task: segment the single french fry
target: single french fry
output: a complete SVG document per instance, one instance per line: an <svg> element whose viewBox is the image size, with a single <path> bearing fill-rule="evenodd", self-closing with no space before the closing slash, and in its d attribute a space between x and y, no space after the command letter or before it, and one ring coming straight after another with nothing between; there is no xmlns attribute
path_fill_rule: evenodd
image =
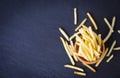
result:
<svg viewBox="0 0 120 78"><path fill-rule="evenodd" d="M90 53L92 58L92 60L94 55L92 45L89 43Z"/></svg>
<svg viewBox="0 0 120 78"><path fill-rule="evenodd" d="M84 65L90 69L91 71L96 72L96 70L94 68L87 64L83 63L83 65Z"/></svg>
<svg viewBox="0 0 120 78"><path fill-rule="evenodd" d="M101 46L102 43L101 34L98 34L98 38L97 38L99 46Z"/></svg>
<svg viewBox="0 0 120 78"><path fill-rule="evenodd" d="M75 30L76 31L80 28L81 28L82 25L85 24L86 20L87 22L87 18L85 18Z"/></svg>
<svg viewBox="0 0 120 78"><path fill-rule="evenodd" d="M112 49L114 50L120 50L120 47L116 47L114 48Z"/></svg>
<svg viewBox="0 0 120 78"><path fill-rule="evenodd" d="M86 73L82 72L74 71L74 74L84 76L86 76Z"/></svg>
<svg viewBox="0 0 120 78"><path fill-rule="evenodd" d="M71 40L74 38L75 38L75 34L74 34L68 39Z"/></svg>
<svg viewBox="0 0 120 78"><path fill-rule="evenodd" d="M107 63L110 62L110 59L111 61L114 56L113 53L106 61Z"/></svg>
<svg viewBox="0 0 120 78"><path fill-rule="evenodd" d="M120 30L118 30L117 31L120 35Z"/></svg>
<svg viewBox="0 0 120 78"><path fill-rule="evenodd" d="M59 30L65 38L69 41L69 37L68 36L62 28L59 28Z"/></svg>
<svg viewBox="0 0 120 78"><path fill-rule="evenodd" d="M63 38L61 36L60 38L61 40L65 49L68 56L73 66L74 64L75 66L75 63L73 59L70 54L66 44L67 44Z"/></svg>
<svg viewBox="0 0 120 78"><path fill-rule="evenodd" d="M70 65L64 65L64 67L69 68L80 71L84 72L84 69L81 68L76 66Z"/></svg>
<svg viewBox="0 0 120 78"><path fill-rule="evenodd" d="M105 23L106 23L109 28L111 32L114 32L112 27L108 21L107 18L104 18Z"/></svg>
<svg viewBox="0 0 120 78"><path fill-rule="evenodd" d="M109 32L106 37L105 37L103 41L104 43L111 37L112 33L110 30Z"/></svg>
<svg viewBox="0 0 120 78"><path fill-rule="evenodd" d="M97 68L99 65L105 57L108 51L108 49L107 47L104 54L100 59L95 65Z"/></svg>
<svg viewBox="0 0 120 78"><path fill-rule="evenodd" d="M71 47L71 45L66 45L68 50L69 50L70 55L73 56L73 51Z"/></svg>
<svg viewBox="0 0 120 78"><path fill-rule="evenodd" d="M77 8L74 8L74 24L77 25Z"/></svg>
<svg viewBox="0 0 120 78"><path fill-rule="evenodd" d="M75 52L74 48L70 45L69 46L70 50L75 61L78 62L78 60L75 54L73 53Z"/></svg>
<svg viewBox="0 0 120 78"><path fill-rule="evenodd" d="M95 21L89 12L88 11L87 15L91 21L93 25L96 30L98 29L97 25Z"/></svg>
<svg viewBox="0 0 120 78"><path fill-rule="evenodd" d="M107 57L110 55L113 49L116 44L116 40L113 41L113 42L107 55Z"/></svg>
<svg viewBox="0 0 120 78"><path fill-rule="evenodd" d="M92 37L93 42L94 40L95 49L97 45L97 43L96 38L94 34L94 32L93 32L91 27L89 27L90 34Z"/></svg>
<svg viewBox="0 0 120 78"><path fill-rule="evenodd" d="M112 20L112 28L114 28L116 20L116 19L115 15Z"/></svg>

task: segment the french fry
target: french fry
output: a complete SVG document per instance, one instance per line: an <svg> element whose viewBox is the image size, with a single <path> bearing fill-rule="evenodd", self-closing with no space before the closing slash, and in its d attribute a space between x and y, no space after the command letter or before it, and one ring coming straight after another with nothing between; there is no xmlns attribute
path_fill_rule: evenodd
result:
<svg viewBox="0 0 120 78"><path fill-rule="evenodd" d="M84 76L86 76L86 73L82 72L74 71L74 74Z"/></svg>
<svg viewBox="0 0 120 78"><path fill-rule="evenodd" d="M107 47L104 54L100 59L95 65L97 68L99 65L105 57L108 51L108 49Z"/></svg>
<svg viewBox="0 0 120 78"><path fill-rule="evenodd" d="M116 47L114 48L112 49L114 50L120 50L120 47Z"/></svg>
<svg viewBox="0 0 120 78"><path fill-rule="evenodd" d="M88 67L91 71L96 72L96 70L92 67L90 65L83 63L86 67Z"/></svg>
<svg viewBox="0 0 120 78"><path fill-rule="evenodd" d="M113 41L113 42L107 55L107 57L110 55L116 43L116 40Z"/></svg>
<svg viewBox="0 0 120 78"><path fill-rule="evenodd" d="M74 24L77 25L77 8L74 8Z"/></svg>
<svg viewBox="0 0 120 78"><path fill-rule="evenodd" d="M94 55L92 45L89 43L90 53L92 58L92 60Z"/></svg>
<svg viewBox="0 0 120 78"><path fill-rule="evenodd" d="M59 30L65 38L69 41L69 37L68 36L61 27L60 29L59 27Z"/></svg>
<svg viewBox="0 0 120 78"><path fill-rule="evenodd" d="M110 59L111 61L114 56L113 53L106 61L107 63L110 62Z"/></svg>
<svg viewBox="0 0 120 78"><path fill-rule="evenodd" d="M93 25L96 30L98 29L97 25L95 21L89 12L88 11L87 15L91 21Z"/></svg>
<svg viewBox="0 0 120 78"><path fill-rule="evenodd" d="M88 61L89 61L89 59L86 55L84 51L83 53L83 50L81 46L80 45L78 52L79 56L80 54L81 56L82 57Z"/></svg>
<svg viewBox="0 0 120 78"><path fill-rule="evenodd" d="M75 38L75 34L74 34L68 39L71 40L74 38Z"/></svg>
<svg viewBox="0 0 120 78"><path fill-rule="evenodd" d="M101 46L102 43L101 34L98 34L98 38L97 38L99 46Z"/></svg>
<svg viewBox="0 0 120 78"><path fill-rule="evenodd" d="M84 76L86 76L86 74L82 68L75 66L73 65L79 61L85 66L89 68L91 71L96 72L96 70L89 64L95 64L95 67L98 67L99 65L105 57L106 55L106 57L110 56L109 57L106 61L108 63L114 56L113 54L111 55L112 50L120 50L120 47L115 47L116 43L116 40L114 40L109 50L107 47L106 50L104 44L106 43L111 36L114 31L115 21L116 23L116 18L115 15L112 19L112 21L111 25L107 18L104 18L104 20L107 25L109 29L109 31L106 37L102 40L101 34L96 34L92 29L92 27L87 27L85 24L87 20L87 18L83 19L79 25L79 26L75 28L75 32L76 31L73 35L69 37L64 31L63 29L59 28L59 30L66 39L68 41L65 41L61 36L60 38L62 42L68 56L72 65L64 65L64 67L69 68L76 70L78 71L74 71L74 74ZM88 11L87 15L93 25L96 31L98 28L98 27L95 21L90 13ZM74 24L77 25L78 18L77 17L77 8L74 8ZM118 30L119 35L120 34L120 30ZM105 48L105 52L104 50Z"/></svg>
<svg viewBox="0 0 120 78"><path fill-rule="evenodd" d="M84 68L83 70L82 68L71 65L64 65L64 67L69 68L80 71L84 72Z"/></svg>
<svg viewBox="0 0 120 78"><path fill-rule="evenodd" d="M96 38L93 32L91 27L89 27L89 30L92 37L92 40L94 41L95 49L97 45L97 43Z"/></svg>
<svg viewBox="0 0 120 78"><path fill-rule="evenodd" d="M104 39L103 42L105 43L111 36L113 32L114 27L115 25L116 17L114 15L112 22L112 27L106 18L104 18L105 21L110 29L109 33L107 35Z"/></svg>
<svg viewBox="0 0 120 78"><path fill-rule="evenodd" d="M112 33L110 30L109 32L105 38L104 38L103 42L105 43L107 41L109 41L107 40L111 37Z"/></svg>
<svg viewBox="0 0 120 78"><path fill-rule="evenodd" d="M114 28L116 20L116 19L115 15L112 20L112 28Z"/></svg>
<svg viewBox="0 0 120 78"><path fill-rule="evenodd" d="M78 60L75 54L73 53L75 52L73 47L70 45L69 46L70 50L75 61L78 62Z"/></svg>
<svg viewBox="0 0 120 78"><path fill-rule="evenodd" d="M61 36L60 38L61 40L65 49L68 56L73 66L74 64L75 66L75 63L73 59L70 54L66 44L67 44L63 38Z"/></svg>
<svg viewBox="0 0 120 78"><path fill-rule="evenodd" d="M120 35L120 30L118 30L117 31Z"/></svg>
<svg viewBox="0 0 120 78"><path fill-rule="evenodd" d="M82 25L85 24L86 20L87 22L87 18L85 18L75 30L76 31L80 28L81 28Z"/></svg>
<svg viewBox="0 0 120 78"><path fill-rule="evenodd" d="M111 32L114 32L112 27L108 21L107 18L104 18L105 23L106 23L109 28Z"/></svg>

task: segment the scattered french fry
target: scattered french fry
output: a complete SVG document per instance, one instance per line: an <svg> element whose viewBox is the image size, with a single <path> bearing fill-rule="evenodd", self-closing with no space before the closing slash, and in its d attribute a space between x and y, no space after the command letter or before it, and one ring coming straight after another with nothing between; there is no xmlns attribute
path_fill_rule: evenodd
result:
<svg viewBox="0 0 120 78"><path fill-rule="evenodd" d="M113 41L113 42L107 55L107 57L110 55L116 43L116 40Z"/></svg>
<svg viewBox="0 0 120 78"><path fill-rule="evenodd" d="M106 61L107 63L111 61L110 60L114 57L113 53Z"/></svg>
<svg viewBox="0 0 120 78"><path fill-rule="evenodd" d="M98 29L97 25L95 21L89 12L87 14L89 18L93 24L94 28L97 30Z"/></svg>
<svg viewBox="0 0 120 78"><path fill-rule="evenodd" d="M84 76L86 76L86 73L82 72L74 71L74 74Z"/></svg>
<svg viewBox="0 0 120 78"><path fill-rule="evenodd" d="M87 20L87 18L85 18L75 30L76 32L80 27L81 29L82 24L83 26Z"/></svg>
<svg viewBox="0 0 120 78"><path fill-rule="evenodd" d="M74 24L77 25L77 8L74 8Z"/></svg>
<svg viewBox="0 0 120 78"><path fill-rule="evenodd" d="M70 54L65 41L61 36L60 38L61 40L65 49L68 56L73 66L74 64L75 66L75 63L73 59Z"/></svg>
<svg viewBox="0 0 120 78"><path fill-rule="evenodd" d="M83 63L86 67L88 67L91 71L96 72L96 70L92 67L90 65Z"/></svg>
<svg viewBox="0 0 120 78"><path fill-rule="evenodd" d="M69 48L72 55L75 61L78 62L78 60L75 54L73 53L75 52L73 47L70 45L69 44Z"/></svg>
<svg viewBox="0 0 120 78"><path fill-rule="evenodd" d="M118 30L117 31L120 35L120 30Z"/></svg>
<svg viewBox="0 0 120 78"><path fill-rule="evenodd" d="M101 58L95 65L97 68L99 65L105 57L108 51L108 49L107 47L103 56Z"/></svg>
<svg viewBox="0 0 120 78"><path fill-rule="evenodd" d="M112 25L110 25L110 24L106 18L104 18L104 19L106 23L110 29L108 34L107 35L104 39L103 42L105 43L111 36L113 32L114 27L115 25L116 17L114 16L112 20Z"/></svg>
<svg viewBox="0 0 120 78"><path fill-rule="evenodd" d="M114 48L112 49L114 50L120 50L120 47L116 47Z"/></svg>
<svg viewBox="0 0 120 78"><path fill-rule="evenodd" d="M61 27L60 29L59 27L59 30L65 38L69 41L69 37L68 36Z"/></svg>
<svg viewBox="0 0 120 78"><path fill-rule="evenodd" d="M107 25L110 29L111 32L113 32L113 28L112 27L108 21L107 18L104 18L104 20Z"/></svg>
<svg viewBox="0 0 120 78"><path fill-rule="evenodd" d="M68 39L71 40L74 38L75 38L75 34L74 34Z"/></svg>
<svg viewBox="0 0 120 78"><path fill-rule="evenodd" d="M109 32L105 38L104 38L103 42L105 43L107 41L109 41L107 40L111 37L112 33L110 30Z"/></svg>
<svg viewBox="0 0 120 78"><path fill-rule="evenodd" d="M84 68L83 70L82 68L71 65L64 65L64 67L69 68L80 71L84 72Z"/></svg>
<svg viewBox="0 0 120 78"><path fill-rule="evenodd" d="M116 19L115 15L112 20L112 28L114 28L116 20Z"/></svg>

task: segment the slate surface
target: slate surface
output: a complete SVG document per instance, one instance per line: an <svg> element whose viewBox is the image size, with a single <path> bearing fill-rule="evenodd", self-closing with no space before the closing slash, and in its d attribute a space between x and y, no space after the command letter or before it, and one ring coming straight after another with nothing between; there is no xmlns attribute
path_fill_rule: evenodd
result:
<svg viewBox="0 0 120 78"><path fill-rule="evenodd" d="M74 29L77 27L73 24L73 8L76 7L78 8L78 22L82 21L85 17L87 17L86 13L89 12L92 14L96 21L99 26L99 33L101 33L103 38L107 35L108 31L108 27L106 25L103 20L104 17L107 17L111 23L111 21L113 16L117 16L117 21L115 27L115 31L110 39L106 44L106 46L110 46L112 42L112 41L116 39L117 41L116 47L120 45L120 38L119 40L120 35L117 32L118 29L120 29L120 1L118 0L98 0L100 1L94 0L0 0L0 78L120 78L120 55L119 51L113 51L113 55L114 53L115 55L114 59L109 63L106 63L105 60L99 65L101 66L95 69L97 69L97 73L93 73L88 69L84 67L86 72L87 72L87 76L85 77L78 76L73 74L73 70L68 69L63 67L65 63L66 64L70 64L70 62L68 58L61 42L58 36L62 36L58 30L58 27L61 27L65 29L65 31L71 35L74 33ZM78 65L82 66L81 63Z"/></svg>

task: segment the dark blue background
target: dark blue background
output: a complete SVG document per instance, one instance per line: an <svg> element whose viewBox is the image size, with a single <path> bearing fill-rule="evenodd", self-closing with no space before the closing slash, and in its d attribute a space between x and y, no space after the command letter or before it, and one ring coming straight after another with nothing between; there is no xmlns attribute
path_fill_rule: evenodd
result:
<svg viewBox="0 0 120 78"><path fill-rule="evenodd" d="M115 32L110 39L105 45L110 46L113 40L116 39L117 43L116 47L120 45L120 36L117 32L118 29L120 29L120 1L118 0L37 0L39 1L33 0L0 0L0 78L83 78L85 77L78 76L73 74L73 70L62 67L66 64L70 64L70 62L68 58L61 42L58 36L62 36L58 30L58 27L61 27L65 29L71 36L73 32L76 27L73 23L73 8L76 7L78 8L78 15L79 17L78 22L82 21L85 17L87 17L86 13L89 12L92 14L99 26L99 33L101 33L103 38L107 35L109 29L108 28L104 22L102 18L106 17L111 21L113 16L117 16L117 20L115 28ZM119 51L112 51L115 55L114 59L109 63L107 64L104 59L101 65L97 69L97 73L93 73L88 69L84 67L82 67L86 69L87 75L85 78L120 78L120 55Z"/></svg>

